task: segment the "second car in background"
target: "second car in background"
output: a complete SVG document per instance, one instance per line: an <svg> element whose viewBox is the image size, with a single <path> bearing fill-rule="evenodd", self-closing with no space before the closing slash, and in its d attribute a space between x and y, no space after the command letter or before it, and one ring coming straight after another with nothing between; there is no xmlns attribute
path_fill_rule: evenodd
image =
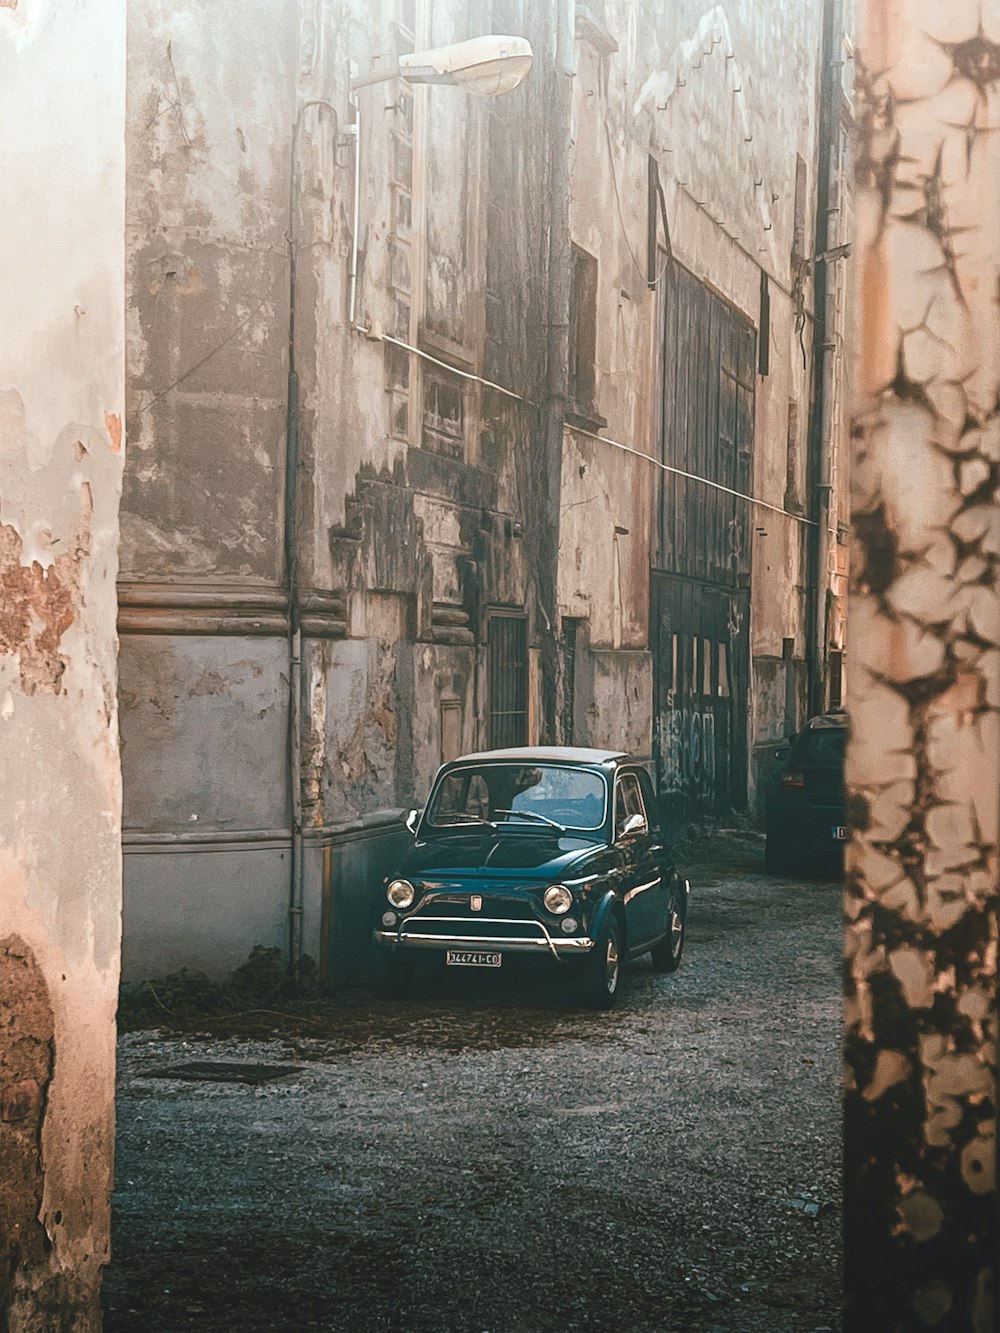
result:
<svg viewBox="0 0 1000 1333"><path fill-rule="evenodd" d="M840 857L847 837L847 824L844 767L847 733L847 718L844 712L831 712L810 719L793 742L777 784L768 801L766 828L765 867L772 874L790 874L831 864Z"/></svg>

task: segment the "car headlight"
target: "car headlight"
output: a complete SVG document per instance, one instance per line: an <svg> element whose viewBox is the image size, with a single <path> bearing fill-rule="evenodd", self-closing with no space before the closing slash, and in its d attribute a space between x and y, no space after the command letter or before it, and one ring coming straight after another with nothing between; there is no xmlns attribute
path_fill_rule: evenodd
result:
<svg viewBox="0 0 1000 1333"><path fill-rule="evenodd" d="M560 884L556 884L548 887L545 891L543 897L544 905L551 913L559 915L566 913L572 904L572 894L568 888Z"/></svg>
<svg viewBox="0 0 1000 1333"><path fill-rule="evenodd" d="M409 881L398 879L390 882L387 888L387 898L392 905L399 909L406 909L413 903L415 896L415 888Z"/></svg>

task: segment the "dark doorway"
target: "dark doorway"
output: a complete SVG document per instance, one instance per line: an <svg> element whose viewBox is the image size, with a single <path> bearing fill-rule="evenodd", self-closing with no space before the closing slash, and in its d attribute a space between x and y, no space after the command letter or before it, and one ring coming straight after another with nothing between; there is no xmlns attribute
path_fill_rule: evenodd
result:
<svg viewBox="0 0 1000 1333"><path fill-rule="evenodd" d="M527 621L524 615L502 612L490 613L488 624L488 741L490 748L524 745L528 743L528 688Z"/></svg>
<svg viewBox="0 0 1000 1333"><path fill-rule="evenodd" d="M561 718L561 742L565 745L573 745L575 740L575 719L576 697L575 686L579 620L571 618L562 618L563 677L562 711Z"/></svg>
<svg viewBox="0 0 1000 1333"><path fill-rule="evenodd" d="M656 518L651 591L651 646L654 670L654 762L662 817L671 825L700 816L722 816L747 808L750 553L751 511L746 499L752 474L756 333L750 321L672 260L664 268L661 292L658 455L663 463L691 476L662 473Z"/></svg>
<svg viewBox="0 0 1000 1333"><path fill-rule="evenodd" d="M747 807L747 665L749 654L749 591L731 592L655 570L652 577L651 621L655 700L654 725L654 757L661 816L671 828L700 815L722 816Z"/></svg>

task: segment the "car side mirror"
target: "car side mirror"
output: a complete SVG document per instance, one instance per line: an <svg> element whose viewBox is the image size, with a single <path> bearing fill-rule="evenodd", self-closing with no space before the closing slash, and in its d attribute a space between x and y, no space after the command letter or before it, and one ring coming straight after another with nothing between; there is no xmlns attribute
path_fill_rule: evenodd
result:
<svg viewBox="0 0 1000 1333"><path fill-rule="evenodd" d="M636 813L627 818L620 831L620 836L624 836L635 833L646 833L648 830L647 822L645 818L642 814Z"/></svg>
<svg viewBox="0 0 1000 1333"><path fill-rule="evenodd" d="M791 755L791 747L787 745L783 745L776 750L774 755L776 762L783 763Z"/></svg>
<svg viewBox="0 0 1000 1333"><path fill-rule="evenodd" d="M410 833L415 834L420 817L420 812L415 809L411 809L405 819L405 826Z"/></svg>

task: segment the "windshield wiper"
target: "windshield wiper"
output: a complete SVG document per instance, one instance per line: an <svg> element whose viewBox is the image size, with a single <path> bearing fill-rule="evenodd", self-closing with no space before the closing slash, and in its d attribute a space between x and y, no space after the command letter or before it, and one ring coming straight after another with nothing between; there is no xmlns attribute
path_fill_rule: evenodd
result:
<svg viewBox="0 0 1000 1333"><path fill-rule="evenodd" d="M513 816L529 820L536 820L549 826L557 829L562 832L566 832L566 827L551 819L546 816L534 811L528 810L518 810L494 809L494 815L502 815Z"/></svg>
<svg viewBox="0 0 1000 1333"><path fill-rule="evenodd" d="M440 815L431 821L432 826L441 827L456 825L484 825L493 829L494 825L491 821L476 815L455 812Z"/></svg>

